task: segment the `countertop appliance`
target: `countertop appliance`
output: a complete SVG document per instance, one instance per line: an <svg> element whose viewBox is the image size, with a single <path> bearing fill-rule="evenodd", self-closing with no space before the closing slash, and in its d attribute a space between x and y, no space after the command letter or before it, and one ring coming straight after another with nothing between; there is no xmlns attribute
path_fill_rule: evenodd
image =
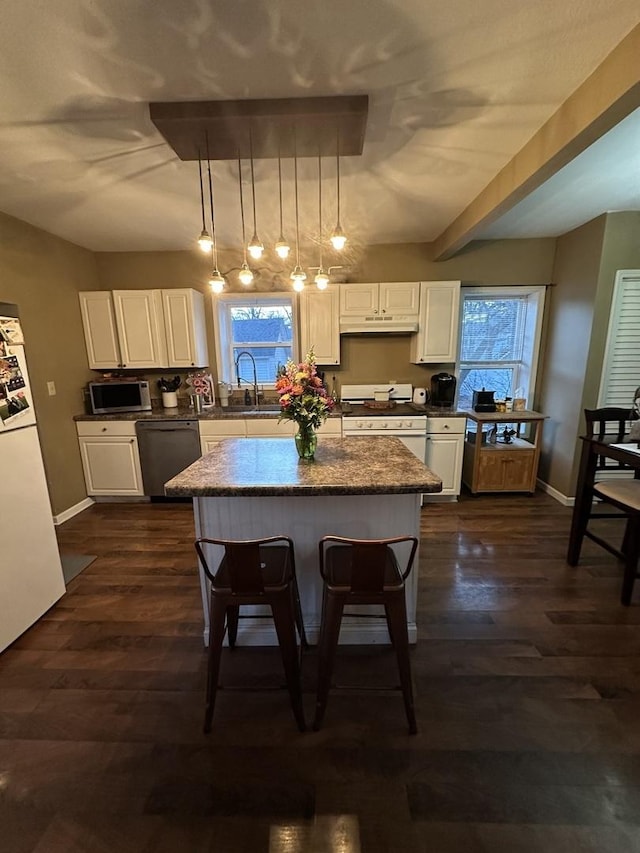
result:
<svg viewBox="0 0 640 853"><path fill-rule="evenodd" d="M374 399L375 390L388 390L392 383L379 383L374 385L343 385L341 397L343 408L342 427L344 436L383 435L398 437L413 454L424 464L426 455L426 443L427 415L416 413L412 403L412 386L408 384L393 384L389 403L376 403Z"/></svg>
<svg viewBox="0 0 640 853"><path fill-rule="evenodd" d="M483 388L482 390L474 390L473 393L472 405L475 412L496 412L496 404L494 400L494 391L488 391Z"/></svg>
<svg viewBox="0 0 640 853"><path fill-rule="evenodd" d="M142 473L144 494L152 498L165 497L164 484L198 459L202 454L197 420L141 420L136 422L136 429Z"/></svg>
<svg viewBox="0 0 640 853"><path fill-rule="evenodd" d="M451 373L442 372L431 376L431 405L445 407L453 407L455 402L456 384L456 378Z"/></svg>
<svg viewBox="0 0 640 853"><path fill-rule="evenodd" d="M151 402L148 382L140 380L118 380L99 382L88 382L89 401L91 413L96 414L107 414L125 412L151 411Z"/></svg>
<svg viewBox="0 0 640 853"><path fill-rule="evenodd" d="M413 403L420 405L426 405L427 401L427 392L425 388L417 387L413 391Z"/></svg>
<svg viewBox="0 0 640 853"><path fill-rule="evenodd" d="M2 461L2 476L0 480L1 529L0 576L0 651L7 647L42 616L66 591L55 533L24 349L24 344L17 306L9 303L0 303L0 457Z"/></svg>

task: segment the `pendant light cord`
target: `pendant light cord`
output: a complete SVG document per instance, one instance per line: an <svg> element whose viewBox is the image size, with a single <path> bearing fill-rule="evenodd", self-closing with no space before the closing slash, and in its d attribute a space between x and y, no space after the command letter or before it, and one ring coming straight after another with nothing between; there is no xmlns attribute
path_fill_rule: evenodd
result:
<svg viewBox="0 0 640 853"><path fill-rule="evenodd" d="M282 179L281 166L280 145L279 147L278 161L279 183L279 200L280 222L280 236L283 237L283 215L282 192Z"/></svg>
<svg viewBox="0 0 640 853"><path fill-rule="evenodd" d="M339 125L336 128L336 153L337 185L337 226L340 227L340 163L339 156L340 140Z"/></svg>
<svg viewBox="0 0 640 853"><path fill-rule="evenodd" d="M318 170L319 192L319 234L320 264L320 269L323 269L323 252L322 229L322 180L321 157L320 151L318 157Z"/></svg>
<svg viewBox="0 0 640 853"><path fill-rule="evenodd" d="M201 205L202 225L202 229L203 233L206 229L205 224L204 193L203 188L202 169L202 165L200 151L198 148L198 161L199 169L200 187Z"/></svg>
<svg viewBox="0 0 640 853"><path fill-rule="evenodd" d="M252 189L253 211L254 236L258 235L257 234L256 211L255 189L254 172L254 161L253 156L252 135L251 128L249 128L250 161L251 167L251 181Z"/></svg>
<svg viewBox="0 0 640 853"><path fill-rule="evenodd" d="M214 267L217 271L217 243L215 226L214 207L210 158L208 132L205 132L208 177L210 208L212 236L212 250L214 263Z"/></svg>
<svg viewBox="0 0 640 853"><path fill-rule="evenodd" d="M298 198L298 183L297 160L297 146L295 128L294 126L294 173L295 195L296 228L296 266L300 266L299 243L299 221Z"/></svg>
<svg viewBox="0 0 640 853"><path fill-rule="evenodd" d="M246 241L245 228L244 209L242 185L242 175L241 158L238 157L239 188L240 192L240 207L241 211L242 233L244 260L245 265L247 262Z"/></svg>

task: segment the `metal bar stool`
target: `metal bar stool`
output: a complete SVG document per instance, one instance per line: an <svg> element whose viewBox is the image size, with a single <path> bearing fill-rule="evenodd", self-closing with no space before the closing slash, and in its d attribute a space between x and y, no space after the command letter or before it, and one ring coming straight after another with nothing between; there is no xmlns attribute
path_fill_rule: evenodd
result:
<svg viewBox="0 0 640 853"><path fill-rule="evenodd" d="M303 646L308 646L304 629L295 569L293 540L285 536L274 536L257 540L236 541L201 538L195 541L195 548L204 571L211 583L211 625L209 646L204 733L210 732L217 690L221 657L226 623L230 648L234 648L236 643L241 605L269 605L276 630L293 712L300 731L306 730L302 701L300 659L296 636L296 627ZM208 544L224 547L224 555L215 573L209 569L202 547ZM271 544L278 542L287 543L283 545Z"/></svg>
<svg viewBox="0 0 640 853"><path fill-rule="evenodd" d="M344 605L373 604L384 605L390 639L395 649L401 685L410 733L417 734L410 666L405 593L405 582L412 568L418 544L417 538L408 536L377 540L357 540L334 536L326 536L319 542L319 559L323 585L323 603L320 638L318 647L319 663L316 711L313 728L318 731L324 718L331 682ZM411 541L412 545L404 572L400 570L392 545Z"/></svg>

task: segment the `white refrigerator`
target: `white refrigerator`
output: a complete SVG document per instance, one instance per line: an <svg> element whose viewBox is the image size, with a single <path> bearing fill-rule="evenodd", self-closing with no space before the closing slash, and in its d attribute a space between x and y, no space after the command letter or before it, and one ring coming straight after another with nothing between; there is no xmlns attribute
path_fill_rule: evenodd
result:
<svg viewBox="0 0 640 853"><path fill-rule="evenodd" d="M0 469L3 473L0 477L0 652L4 649L40 618L66 591L53 522L26 363L22 330L15 306L3 303L0 313Z"/></svg>

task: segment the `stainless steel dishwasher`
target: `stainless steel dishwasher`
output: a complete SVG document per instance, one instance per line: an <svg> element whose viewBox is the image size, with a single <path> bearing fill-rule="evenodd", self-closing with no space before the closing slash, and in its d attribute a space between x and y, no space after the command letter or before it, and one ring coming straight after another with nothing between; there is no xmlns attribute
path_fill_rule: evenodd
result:
<svg viewBox="0 0 640 853"><path fill-rule="evenodd" d="M194 420L137 420L136 425L143 481L144 494L153 498L164 497L164 483L186 468L201 456L201 451L198 422Z"/></svg>

